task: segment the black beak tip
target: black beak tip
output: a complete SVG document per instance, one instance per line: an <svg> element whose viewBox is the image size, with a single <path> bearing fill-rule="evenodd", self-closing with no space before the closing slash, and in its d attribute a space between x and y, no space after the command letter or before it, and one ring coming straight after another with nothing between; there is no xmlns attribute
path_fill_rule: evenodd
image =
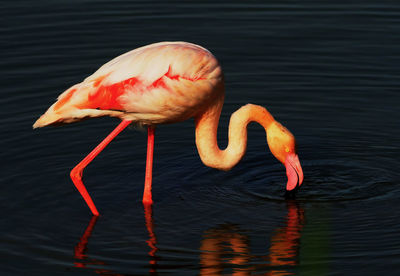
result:
<svg viewBox="0 0 400 276"><path fill-rule="evenodd" d="M297 191L298 191L300 186L299 185L298 183L295 188L289 191L290 190L286 190L284 196L285 199L295 199L296 197Z"/></svg>

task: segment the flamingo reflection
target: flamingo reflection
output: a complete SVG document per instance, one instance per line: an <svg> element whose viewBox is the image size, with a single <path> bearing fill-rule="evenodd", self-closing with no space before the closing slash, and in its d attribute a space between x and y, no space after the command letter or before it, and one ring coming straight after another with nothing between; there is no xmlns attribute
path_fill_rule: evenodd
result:
<svg viewBox="0 0 400 276"><path fill-rule="evenodd" d="M200 275L222 275L225 266L235 266L231 275L250 275L250 271L248 269L244 269L250 258L249 244L247 236L241 233L241 230L236 226L227 224L219 227L211 229L206 232L200 248L201 252L200 259L201 266Z"/></svg>
<svg viewBox="0 0 400 276"><path fill-rule="evenodd" d="M200 275L219 275L226 274L229 268L232 275L240 276L249 275L254 271L266 271L265 275L290 275L292 270L298 265L298 261L301 233L304 223L304 210L293 201L289 201L287 205L288 211L285 226L277 229L271 239L271 243L268 255L260 257L261 261L257 261L258 257L251 254L248 237L238 227L231 225L225 225L206 231L200 247L201 252L200 259L201 268ZM255 265L253 263L262 263Z"/></svg>
<svg viewBox="0 0 400 276"><path fill-rule="evenodd" d="M150 268L150 273L154 273L156 272L156 268L157 262L156 253L158 249L156 245L157 241L156 236L153 230L154 227L153 216L152 204L143 204L144 208L145 220L146 227L148 232L149 238L146 242L150 248L150 250L148 254L150 257L150 262L149 260Z"/></svg>
<svg viewBox="0 0 400 276"><path fill-rule="evenodd" d="M86 263L88 258L86 254L88 242L93 230L98 218L98 216L93 216L90 221L80 240L74 249L74 256L77 261L73 264L77 267L83 268L86 267Z"/></svg>
<svg viewBox="0 0 400 276"><path fill-rule="evenodd" d="M275 230L270 240L270 246L267 254L262 256L251 253L250 241L245 231L241 230L239 226L230 224L226 224L206 231L203 237L200 248L200 275L224 275L228 273L232 275L239 276L251 275L255 271L259 272L264 271L264 275L291 275L298 264L300 244L301 232L305 222L304 210L294 201L287 201L287 213L285 225ZM89 240L98 219L98 216L93 216L78 243L74 249L74 255L75 259L74 266L80 268L107 267L106 263L93 258L89 258L87 254ZM154 230L153 212L152 205L145 205L144 209L145 225L148 232L148 238L146 242L149 247L148 255L149 257L149 275L157 274L157 239ZM94 268L94 272L101 275L122 275L106 269Z"/></svg>
<svg viewBox="0 0 400 276"><path fill-rule="evenodd" d="M276 268L268 275L282 275L285 271L279 268L286 267L295 267L298 263L298 259L300 246L299 246L301 234L301 229L303 228L305 219L304 214L304 210L298 206L295 202L288 201L288 212L287 217L286 226L278 229L272 237L271 242L269 257L269 262L271 266Z"/></svg>
<svg viewBox="0 0 400 276"><path fill-rule="evenodd" d="M99 216L93 216L90 221L78 243L74 249L74 257L75 259L74 266L78 268L88 268L88 266L108 266L105 262L94 259L88 257L86 253L88 249L88 245L89 239L92 233ZM150 266L149 275L156 274L156 268L157 262L156 253L158 249L156 245L157 240L155 234L153 230L154 225L153 218L153 212L151 204L144 204L145 223L148 233L149 237L146 242L151 250L148 253L150 260L149 262ZM113 276L122 275L107 269L94 269L94 273L95 272L100 275L115 275Z"/></svg>
<svg viewBox="0 0 400 276"><path fill-rule="evenodd" d="M86 268L89 266L105 266L106 264L105 262L94 259L88 257L86 253L88 249L87 244L88 246L89 239L92 233L96 223L98 219L98 216L93 216L78 243L74 249L74 257L75 259L74 266L80 268ZM109 270L100 268L94 270L97 274L102 275L111 275L116 276L120 275Z"/></svg>

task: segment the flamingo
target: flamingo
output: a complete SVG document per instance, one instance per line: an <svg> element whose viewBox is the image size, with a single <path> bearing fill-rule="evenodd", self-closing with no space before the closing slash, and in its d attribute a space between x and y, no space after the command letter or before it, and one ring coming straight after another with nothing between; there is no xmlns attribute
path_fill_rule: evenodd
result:
<svg viewBox="0 0 400 276"><path fill-rule="evenodd" d="M262 125L266 131L267 141L271 152L286 167L287 181L286 190L290 191L301 185L303 180L303 173L297 153L295 139L292 133L278 122L265 108L258 105L250 104L243 106L232 114L229 123L229 144L224 150L220 149L217 142L217 130L225 93L223 73L219 62L207 49L195 44L184 42L160 42L137 48L111 60L82 82L74 85L61 94L53 105L33 124L33 128L76 122L89 117L111 116L121 118L121 122L99 145L71 170L70 177L95 217L99 215L98 211L82 181L82 174L85 167L124 129L132 123L146 126L148 131L147 154L143 204L152 204L152 172L155 125L180 122L193 117L195 121L195 140L200 158L206 166L222 170L229 170L241 160L246 150L247 140L247 126L252 120Z"/></svg>

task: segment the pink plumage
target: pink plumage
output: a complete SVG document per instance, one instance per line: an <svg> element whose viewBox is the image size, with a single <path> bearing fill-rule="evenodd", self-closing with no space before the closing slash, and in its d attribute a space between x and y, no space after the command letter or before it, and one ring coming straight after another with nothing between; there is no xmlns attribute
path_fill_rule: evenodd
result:
<svg viewBox="0 0 400 276"><path fill-rule="evenodd" d="M111 60L82 82L73 86L60 95L57 101L33 124L34 128L78 121L88 117L112 116L118 117L123 121L102 142L71 171L72 180L94 215L100 215L82 181L82 174L85 167L124 129L133 122L148 126L148 146L143 204L153 204L151 191L154 138L154 129L157 124L178 122L194 117L196 126L196 144L200 158L205 165L222 170L229 170L239 162L245 153L247 142L247 126L252 120L262 125L268 134L267 140L270 150L277 159L285 165L288 177L287 190L292 190L301 185L304 177L297 154L294 136L284 127L264 108L257 105L247 104L232 114L229 125L229 142L227 147L221 151L217 142L217 133L218 123L224 100L225 91L222 70L216 58L207 50L200 46L184 42L161 42L136 49Z"/></svg>
<svg viewBox="0 0 400 276"><path fill-rule="evenodd" d="M207 50L199 46L184 42L162 42L139 48L131 51L111 60L82 82L73 86L60 95L57 102L34 124L33 128L59 123L69 123L87 117L112 116L147 124L155 124L182 121L194 116L201 110L204 105L218 95L223 94L222 70L216 58Z"/></svg>

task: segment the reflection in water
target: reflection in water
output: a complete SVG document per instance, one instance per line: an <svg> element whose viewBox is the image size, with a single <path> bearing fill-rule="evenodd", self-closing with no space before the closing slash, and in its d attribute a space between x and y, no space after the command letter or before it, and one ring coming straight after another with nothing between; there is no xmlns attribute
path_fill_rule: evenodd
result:
<svg viewBox="0 0 400 276"><path fill-rule="evenodd" d="M93 216L78 243L74 249L74 257L75 259L74 266L78 268L90 268L87 266L95 265L106 266L106 263L92 258L88 258L86 254L88 247L88 242L98 218L98 216ZM150 257L150 268L149 275L156 274L156 253L158 249L156 246L156 237L153 230L153 213L151 204L144 204L145 224L150 238L146 241L151 250L147 253ZM94 272L101 275L121 275L110 270L104 269L94 269Z"/></svg>
<svg viewBox="0 0 400 276"><path fill-rule="evenodd" d="M232 268L232 275L250 275L252 271L267 270L266 275L290 275L292 270L298 265L301 230L304 224L304 210L293 201L288 201L288 211L286 224L284 227L277 229L271 239L271 244L268 255L261 258L267 263L259 265L252 265L254 259L258 257L251 255L248 238L237 226L231 225L223 225L219 227L208 230L205 234L200 247L201 252L200 259L201 268L200 275L219 275L226 274L228 268Z"/></svg>
<svg viewBox="0 0 400 276"><path fill-rule="evenodd" d="M287 205L288 211L285 225L275 231L271 238L270 246L267 255L263 256L252 255L250 251L250 244L248 236L237 225L226 224L206 231L200 246L200 275L220 275L228 273L237 276L250 275L255 271L259 272L264 271L266 275L291 275L298 265L301 233L305 221L304 214L304 210L294 201L288 201ZM75 261L74 266L78 268L88 268L93 265L105 267L107 263L90 258L86 255L88 248L88 242L98 218L97 216L93 216L74 250ZM158 251L156 236L154 232L153 212L152 205L144 205L145 224L148 232L149 237L146 241L150 249L148 252L150 259L149 263L150 267L149 274L156 274L157 262L156 252ZM109 270L103 269L94 269L94 272L101 275L120 275Z"/></svg>
<svg viewBox="0 0 400 276"><path fill-rule="evenodd" d="M248 262L250 258L248 239L244 234L240 233L240 229L233 225L223 225L219 227L211 229L206 232L200 248L201 252L200 257L200 265L201 263L200 275L222 275L225 264L230 264L234 266L232 275L250 275L248 269L244 269L244 267Z"/></svg>
<svg viewBox="0 0 400 276"><path fill-rule="evenodd" d="M149 239L146 241L148 245L150 248L150 250L148 254L150 257L150 262L149 260L150 268L150 273L155 273L156 271L156 265L157 265L156 261L156 257L155 253L156 253L158 249L156 246L156 242L157 242L155 234L153 230L154 225L153 220L153 214L152 205L150 204L143 204L144 208L145 220L147 230L149 235Z"/></svg>
<svg viewBox="0 0 400 276"><path fill-rule="evenodd" d="M86 254L88 241L90 237L98 218L98 216L93 216L90 221L79 242L75 247L74 250L74 256L77 261L74 263L76 267L84 268L86 265L87 256Z"/></svg>
<svg viewBox="0 0 400 276"><path fill-rule="evenodd" d="M286 275L290 272L284 268L295 268L298 264L300 244L301 230L303 228L305 221L304 214L304 210L293 201L288 201L288 211L286 225L283 227L278 229L271 239L271 244L269 254L269 263L273 268L268 275Z"/></svg>
<svg viewBox="0 0 400 276"><path fill-rule="evenodd" d="M90 221L80 240L74 249L74 257L75 259L74 266L78 268L88 268L87 266L95 265L100 266L105 266L106 263L95 259L89 258L86 254L88 242L93 230L99 216L93 216ZM94 270L97 274L102 275L120 275L106 269L99 268Z"/></svg>

